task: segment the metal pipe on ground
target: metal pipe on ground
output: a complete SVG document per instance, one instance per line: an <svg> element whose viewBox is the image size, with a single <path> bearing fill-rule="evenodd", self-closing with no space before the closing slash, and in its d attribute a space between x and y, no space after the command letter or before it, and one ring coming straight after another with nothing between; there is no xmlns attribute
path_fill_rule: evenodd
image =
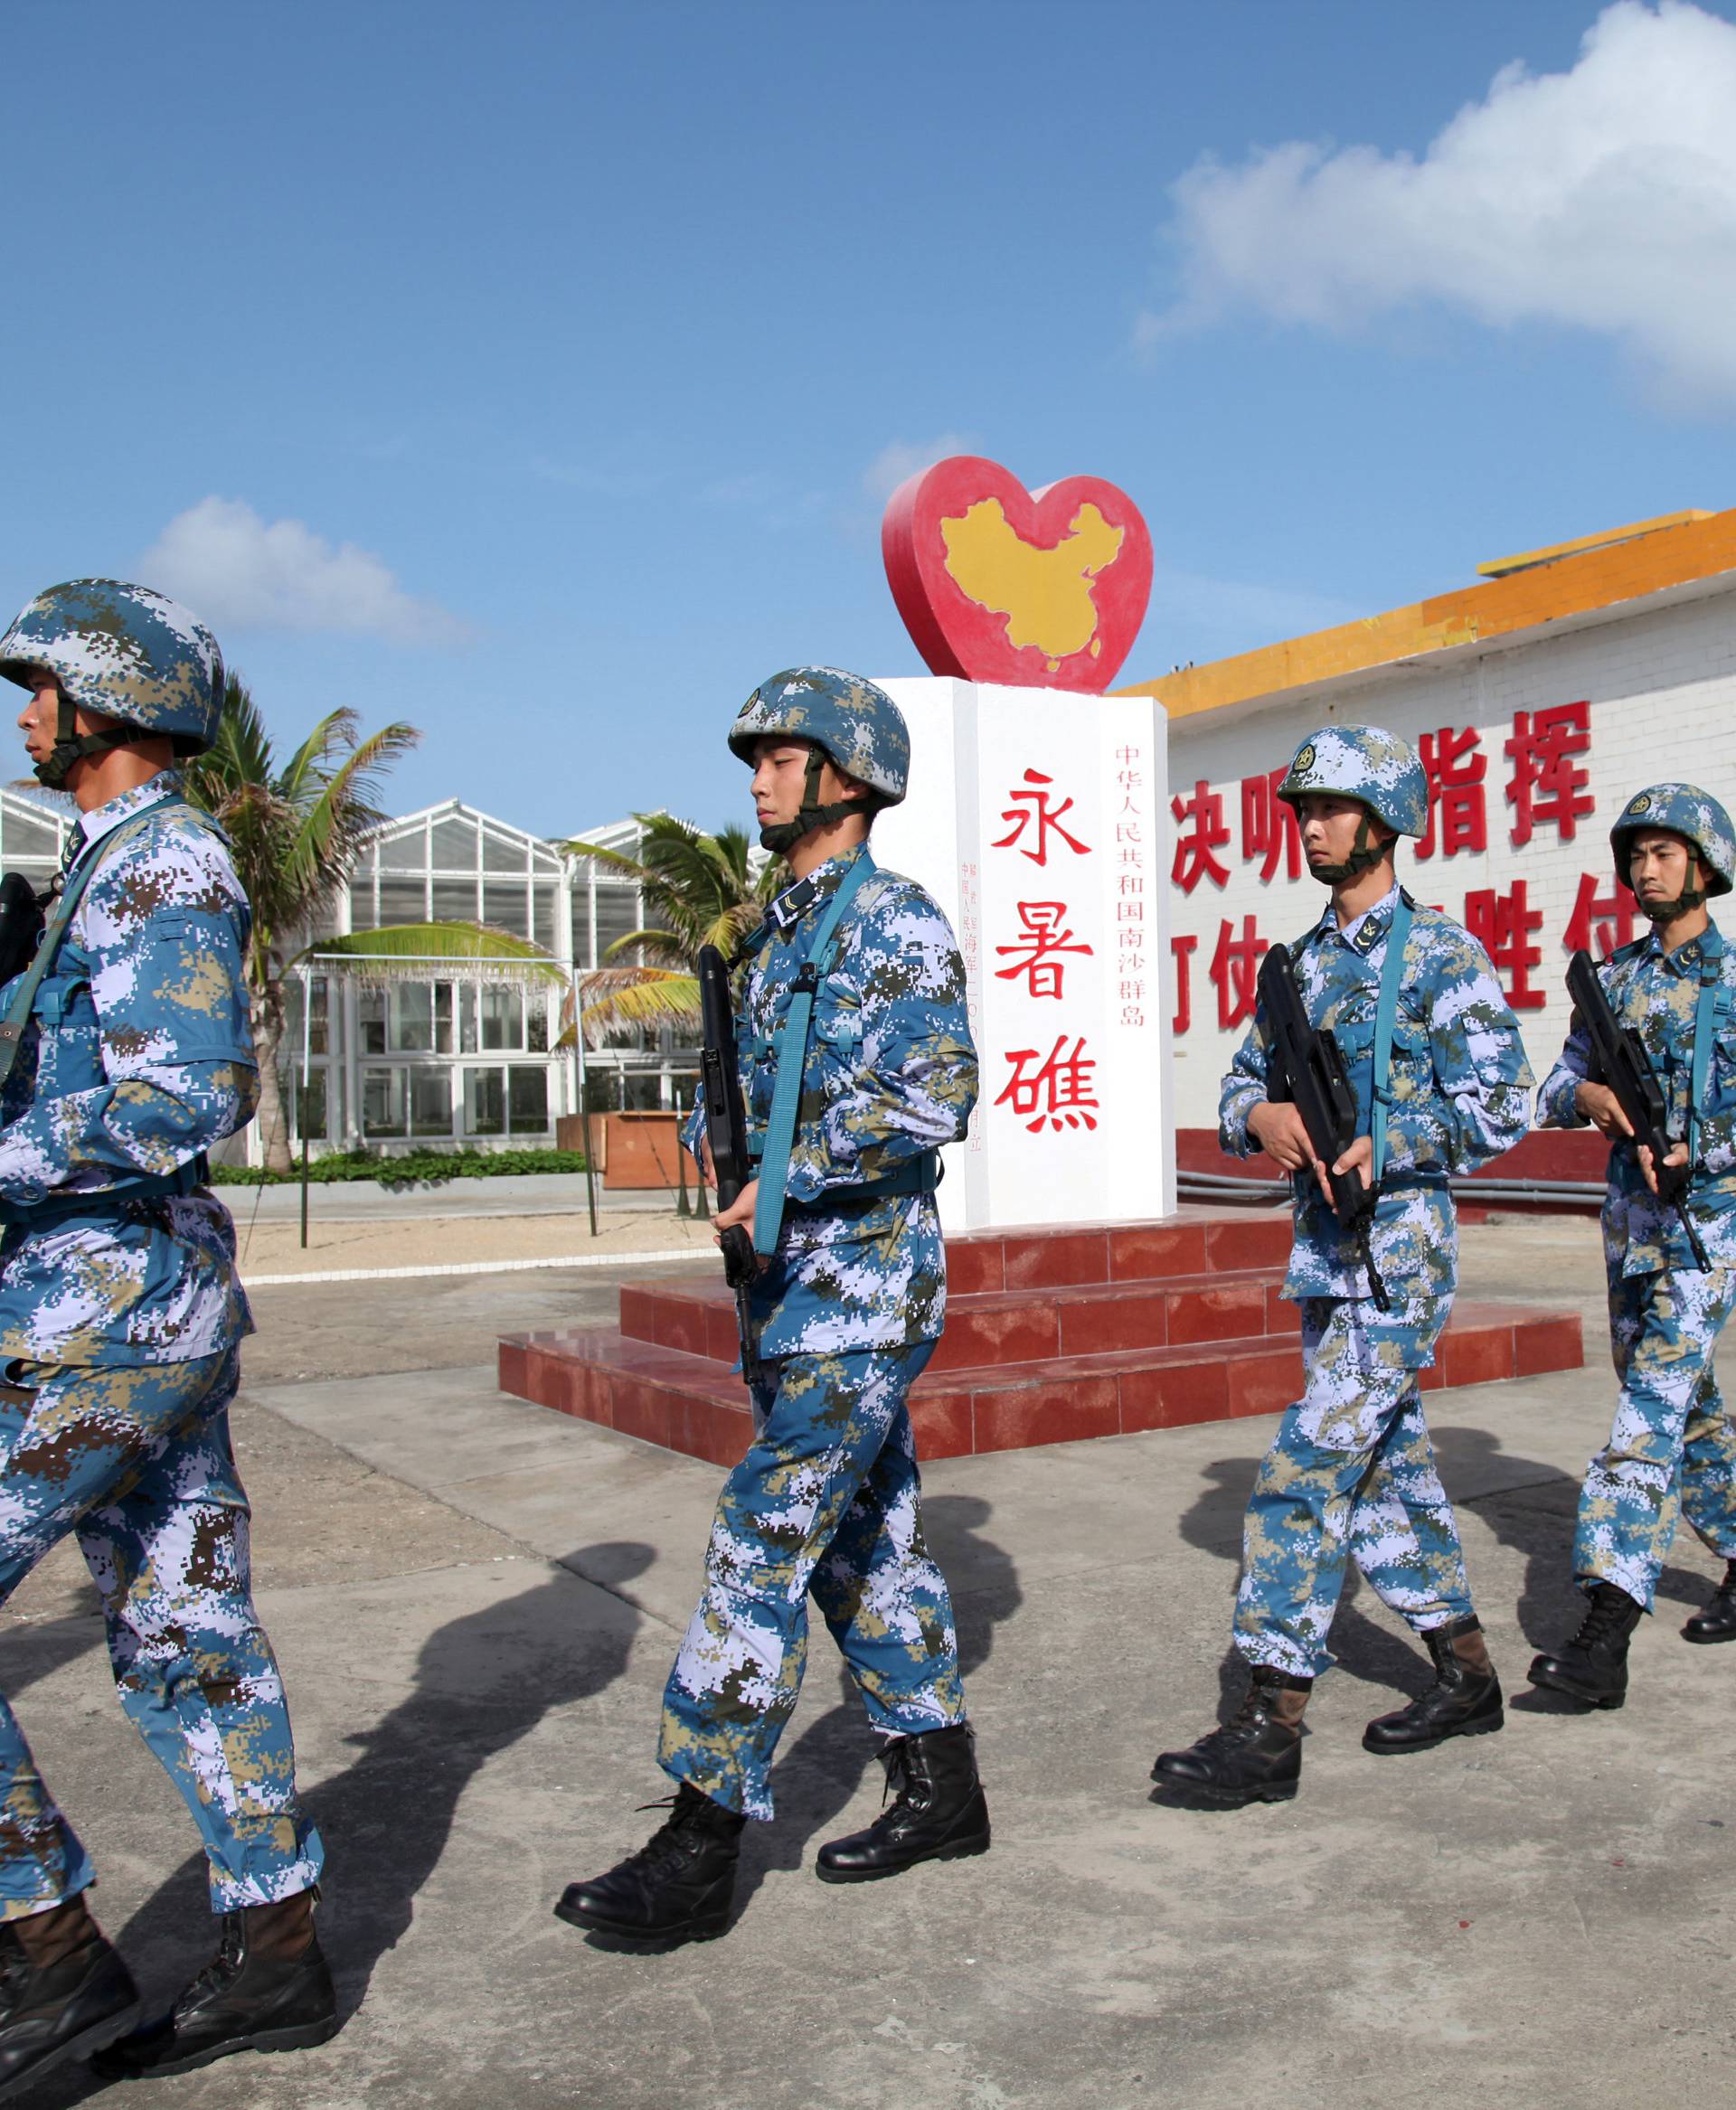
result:
<svg viewBox="0 0 1736 2110"><path fill-rule="evenodd" d="M1536 1180L1504 1182L1464 1177L1448 1182L1455 1199L1466 1201L1568 1205L1601 1204L1606 1190L1601 1182ZM1275 1203L1289 1199L1291 1191L1288 1181L1274 1182L1228 1174L1182 1171L1177 1175L1177 1192L1183 1199Z"/></svg>

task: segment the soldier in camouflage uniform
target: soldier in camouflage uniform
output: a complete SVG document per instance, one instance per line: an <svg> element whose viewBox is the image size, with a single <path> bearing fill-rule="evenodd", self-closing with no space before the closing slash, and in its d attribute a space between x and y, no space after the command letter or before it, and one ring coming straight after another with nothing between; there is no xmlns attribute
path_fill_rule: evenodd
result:
<svg viewBox="0 0 1736 2110"><path fill-rule="evenodd" d="M212 1908L225 1917L219 1959L160 2022L102 2050L137 2019L131 1977L87 1911L91 1862L44 1786L11 1710L0 1699L0 2093L9 2094L62 2059L99 2051L111 2074L184 2071L230 2050L319 2042L337 2027L332 1984L311 1927L323 1848L297 1808L292 1738L278 1669L249 1594L248 1508L227 1437L241 1339L250 1328L229 1214L205 1186L205 1150L250 1118L259 1092L241 970L250 917L220 831L183 796L174 762L211 744L225 680L215 639L187 611L146 588L80 579L39 595L0 639L0 673L32 693L19 721L38 776L79 805L46 933L29 967L0 991L10 1071L0 1108L0 1594L10 1594L57 1540L76 1532L102 1599L120 1700L185 1798L207 1849Z"/></svg>
<svg viewBox="0 0 1736 2110"><path fill-rule="evenodd" d="M1705 908L1708 898L1731 892L1736 871L1736 833L1722 805L1694 786L1669 782L1646 787L1628 803L1610 834L1616 869L1655 928L1646 937L1618 950L1599 971L1617 1022L1639 1032L1666 1097L1669 1134L1681 1138L1666 1163L1693 1163L1685 1202L1712 1267L1700 1270L1674 1208L1660 1202L1649 1153L1635 1145L1618 1103L1606 1083L1589 1081L1590 1043L1579 1018L1537 1100L1540 1126L1569 1127L1592 1121L1611 1142L1603 1221L1612 1351L1620 1392L1609 1445L1590 1463L1580 1498L1573 1556L1574 1576L1589 1604L1576 1637L1533 1663L1532 1681L1605 1710L1621 1706L1627 1693L1628 1642L1652 1599L1680 1511L1728 1569L1712 1600L1682 1631L1698 1644L1736 1639L1736 1432L1712 1372L1712 1350L1736 1298L1736 959Z"/></svg>
<svg viewBox="0 0 1736 2110"><path fill-rule="evenodd" d="M873 811L904 796L910 747L901 714L873 684L827 668L797 668L761 685L737 718L729 744L754 770L752 787L765 847L786 855L794 878L741 952L750 959L738 1027L738 1058L753 1154L762 1173L716 1222L750 1228L762 1270L750 1293L755 1440L722 1491L706 1557L704 1587L666 1686L658 1761L677 1785L669 1817L646 1848L596 1881L571 1885L557 1909L564 1919L616 1938L668 1944L724 1931L743 1819L772 1815L769 1768L803 1678L809 1596L820 1609L860 1691L896 1797L871 1829L821 1848L816 1872L830 1882L887 1877L922 1860L984 1852L990 1832L965 1711L948 1591L924 1542L908 1395L941 1335L946 1263L935 1202L939 1147L964 1135L977 1087L962 962L944 914L919 884L876 868L866 841ZM806 1050L781 1041L797 980L810 965L817 987ZM777 1163L780 1064L802 1064L786 1164ZM710 1169L697 1111L687 1141Z"/></svg>
<svg viewBox="0 0 1736 2110"><path fill-rule="evenodd" d="M1437 1680L1412 1705L1368 1724L1363 1742L1376 1754L1412 1752L1503 1726L1502 1696L1470 1598L1455 1520L1438 1474L1416 1380L1433 1359L1456 1288L1456 1217L1447 1181L1508 1150L1526 1130L1531 1079L1516 1023L1484 949L1455 921L1410 901L1394 878L1395 839L1425 831L1426 775L1409 746L1382 729L1332 725L1301 746L1278 794L1295 806L1311 872L1333 889L1321 921L1289 949L1309 1022L1336 1037L1356 1098L1358 1138L1331 1168L1319 1163L1294 1107L1269 1099L1267 1017L1261 1005L1222 1085L1220 1139L1238 1157L1263 1149L1294 1176L1296 1238L1284 1295L1301 1303L1306 1396L1288 1411L1259 1474L1248 1512L1232 1640L1251 1668L1250 1690L1236 1719L1188 1749L1160 1755L1153 1778L1231 1805L1294 1795L1299 1777L1301 1716L1315 1678L1330 1663L1327 1640L1350 1555L1383 1601L1423 1636ZM1355 1168L1371 1180L1374 1104L1384 1096L1385 1155L1366 1255L1335 1216L1326 1175ZM1393 1004L1389 1077L1375 1079L1376 1023L1385 990ZM1396 956L1388 942L1396 919L1402 926ZM1389 1306L1380 1309L1371 1264Z"/></svg>

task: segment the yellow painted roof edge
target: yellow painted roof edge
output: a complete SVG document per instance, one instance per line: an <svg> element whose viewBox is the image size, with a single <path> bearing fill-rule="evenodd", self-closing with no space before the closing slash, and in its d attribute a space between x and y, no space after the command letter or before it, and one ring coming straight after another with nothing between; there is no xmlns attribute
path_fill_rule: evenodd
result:
<svg viewBox="0 0 1736 2110"><path fill-rule="evenodd" d="M1558 560L1565 556L1628 540L1665 528L1712 517L1711 509L1690 508L1665 514L1479 564L1477 568L1479 578L1500 578L1514 571Z"/></svg>
<svg viewBox="0 0 1736 2110"><path fill-rule="evenodd" d="M1490 641L1736 570L1736 509L1729 509L1645 532L1372 617L1117 689L1115 693L1155 696L1173 720L1349 676L1454 646Z"/></svg>

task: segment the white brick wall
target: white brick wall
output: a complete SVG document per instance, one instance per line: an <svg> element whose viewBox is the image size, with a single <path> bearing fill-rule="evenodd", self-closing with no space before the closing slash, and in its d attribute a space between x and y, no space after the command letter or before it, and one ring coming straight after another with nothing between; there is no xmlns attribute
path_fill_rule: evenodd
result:
<svg viewBox="0 0 1736 2110"><path fill-rule="evenodd" d="M1192 1025L1175 1038L1176 1122L1180 1127L1215 1127L1218 1084L1245 1025L1218 1029L1218 993L1208 975L1224 919L1240 937L1250 912L1263 941L1297 937L1319 915L1326 890L1306 875L1289 882L1282 859L1270 882L1260 881L1261 859L1242 860L1241 779L1282 766L1309 730L1329 720L1384 725L1417 746L1422 734L1474 725L1480 731L1488 851L1417 861L1412 843L1401 846L1400 876L1416 897L1463 920L1467 891L1526 882L1528 909L1544 918L1528 940L1542 955L1529 979L1548 995L1545 1007L1519 1013L1530 1058L1540 1081L1558 1052L1568 1024L1563 937L1583 871L1599 873L1600 895L1613 883L1607 833L1628 797L1644 784L1674 777L1700 784L1736 810L1736 583L1722 590L1502 649L1439 655L1296 701L1175 720L1171 724L1171 794L1185 799L1202 777L1220 795L1231 839L1214 852L1231 876L1222 888L1205 875L1189 894L1171 884L1171 934L1197 939L1190 963ZM1585 699L1591 704L1590 751L1574 758L1586 772L1595 810L1579 818L1572 842L1540 824L1527 845L1514 847L1505 791L1514 767L1504 752L1516 711L1531 713Z"/></svg>

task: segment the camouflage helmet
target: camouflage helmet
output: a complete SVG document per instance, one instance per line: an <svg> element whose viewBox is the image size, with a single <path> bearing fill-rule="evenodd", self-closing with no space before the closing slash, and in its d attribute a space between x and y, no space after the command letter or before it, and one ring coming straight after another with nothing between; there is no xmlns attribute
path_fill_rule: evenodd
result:
<svg viewBox="0 0 1736 2110"><path fill-rule="evenodd" d="M783 735L814 743L842 771L871 787L879 805L899 804L907 793L910 753L909 731L901 711L882 689L862 677L826 666L804 665L781 672L760 684L741 708L729 733L730 749L743 761L751 762L753 743L763 736Z"/></svg>
<svg viewBox="0 0 1736 2110"><path fill-rule="evenodd" d="M84 579L52 587L30 602L0 638L0 674L22 686L32 686L33 669L52 673L62 695L61 720L50 782L60 782L80 757L139 736L168 736L179 756L198 753L211 746L220 719L225 683L222 656L213 635L184 608L150 588L108 579ZM73 730L71 704L123 721L126 733L78 736Z"/></svg>
<svg viewBox="0 0 1736 2110"><path fill-rule="evenodd" d="M1290 804L1307 794L1331 795L1356 800L1400 834L1420 838L1427 830L1429 799L1427 777L1420 760L1408 743L1382 728L1331 723L1311 734L1297 749L1276 796Z"/></svg>
<svg viewBox="0 0 1736 2110"><path fill-rule="evenodd" d="M1663 830L1684 838L1704 862L1712 875L1703 895L1694 888L1683 898L1692 907L1701 900L1731 892L1736 881L1736 831L1724 806L1707 792L1686 783L1666 782L1648 786L1629 800L1609 833L1618 881L1630 886L1631 837L1646 829Z"/></svg>

